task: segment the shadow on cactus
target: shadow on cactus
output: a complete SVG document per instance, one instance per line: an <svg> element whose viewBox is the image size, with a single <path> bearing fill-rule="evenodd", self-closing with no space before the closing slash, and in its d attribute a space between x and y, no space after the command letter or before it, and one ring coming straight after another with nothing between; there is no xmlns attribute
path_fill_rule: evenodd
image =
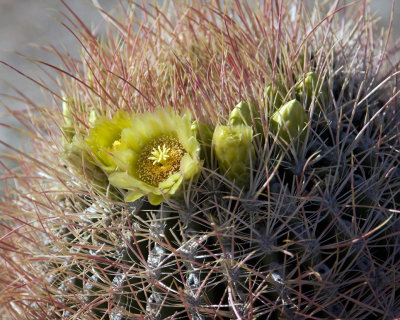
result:
<svg viewBox="0 0 400 320"><path fill-rule="evenodd" d="M242 0L226 7L212 1L194 1L179 8L168 2L164 7L144 6L121 1L120 16L102 13L109 27L105 35L97 37L74 16L83 53L79 63L68 55L54 50L65 62L65 68L52 67L60 76L60 94L47 91L55 105L21 115L30 125L31 152L20 151L18 168L6 170L2 177L8 186L1 200L0 283L1 313L11 319L395 319L400 317L400 223L399 118L395 109L399 102L398 72L387 47L380 47L373 37L376 22L365 12L362 16L352 7L315 7L311 13L299 4L275 6L269 0L254 8ZM321 18L329 10L335 14ZM28 108L34 104L26 98Z"/></svg>

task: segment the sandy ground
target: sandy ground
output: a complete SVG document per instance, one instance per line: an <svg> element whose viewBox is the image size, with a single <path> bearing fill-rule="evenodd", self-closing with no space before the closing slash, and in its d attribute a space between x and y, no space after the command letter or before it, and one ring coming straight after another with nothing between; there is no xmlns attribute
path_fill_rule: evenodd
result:
<svg viewBox="0 0 400 320"><path fill-rule="evenodd" d="M50 43L60 48L64 47L75 57L78 53L78 44L71 33L62 26L57 20L66 21L58 10L66 11L60 0L0 0L0 59L29 75L42 74L30 62L15 52L18 52L26 56L40 59L57 65L60 61L55 57L39 50L32 43L41 44ZM5 66L0 65L0 94L7 95L16 95L13 86L39 104L44 103L40 89L36 85ZM101 16L93 7L90 0L65 0L68 4L82 19L89 26L93 26L101 21ZM371 0L372 12L376 12L377 16L382 16L381 25L387 27L391 10L392 0ZM21 148L23 141L18 133L0 125L0 140L5 142L17 148ZM396 5L393 36L400 39L400 0L395 0ZM5 96L0 96L0 101L11 109L15 110L23 108L23 104L9 99ZM0 122L5 123L9 126L19 126L17 121L9 116L4 116L5 112L0 104ZM117 4L118 0L104 0L100 2L108 9ZM6 150L5 146L0 145L0 153ZM0 168L0 173L4 169ZM6 161L9 166L11 163Z"/></svg>

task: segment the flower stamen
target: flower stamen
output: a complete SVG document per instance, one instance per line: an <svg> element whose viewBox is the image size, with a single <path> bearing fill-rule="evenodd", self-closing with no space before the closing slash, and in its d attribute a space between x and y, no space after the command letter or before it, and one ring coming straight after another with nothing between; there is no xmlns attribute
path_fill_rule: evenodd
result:
<svg viewBox="0 0 400 320"><path fill-rule="evenodd" d="M140 179L151 185L156 186L161 182L167 179L171 175L179 171L180 169L180 162L182 158L186 153L186 151L176 138L167 136L163 136L155 139L145 146L138 160L137 165L138 173Z"/></svg>
<svg viewBox="0 0 400 320"><path fill-rule="evenodd" d="M170 148L167 148L165 144L165 142L162 147L162 150L160 145L158 145L158 148L153 147L153 149L151 152L152 156L148 157L149 160L153 160L153 165L155 165L157 163L163 164L169 158L169 154L168 153L170 150Z"/></svg>
<svg viewBox="0 0 400 320"><path fill-rule="evenodd" d="M119 150L117 149L121 146L121 142L120 140L116 140L114 141L112 147L113 145L114 150Z"/></svg>

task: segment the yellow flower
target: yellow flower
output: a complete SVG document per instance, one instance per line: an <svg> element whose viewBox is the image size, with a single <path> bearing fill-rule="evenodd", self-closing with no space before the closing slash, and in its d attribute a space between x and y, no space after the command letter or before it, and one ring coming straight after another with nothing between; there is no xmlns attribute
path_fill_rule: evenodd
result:
<svg viewBox="0 0 400 320"><path fill-rule="evenodd" d="M61 155L64 160L67 161L76 174L84 180L88 179L92 185L100 191L104 192L107 188L108 183L107 181L107 177L104 171L94 164L86 149L83 139L80 135L75 135L72 139L71 143L64 143L64 150Z"/></svg>
<svg viewBox="0 0 400 320"><path fill-rule="evenodd" d="M132 124L132 117L127 112L119 111L115 113L112 119L104 117L97 119L94 125L90 130L90 134L85 140L89 150L98 165L107 172L110 173L115 171L117 167L115 153L124 147L121 142L121 136L122 130L131 126Z"/></svg>
<svg viewBox="0 0 400 320"><path fill-rule="evenodd" d="M121 148L116 153L115 159L119 169L109 176L110 183L116 187L129 190L125 197L126 202L133 201L147 194L150 203L156 205L162 202L164 198L175 195L184 182L196 177L200 171L200 146L191 127L192 123L190 113L186 112L183 116L179 116L171 109L160 109L154 112L148 112L138 115L133 118L131 127L124 129L121 135Z"/></svg>

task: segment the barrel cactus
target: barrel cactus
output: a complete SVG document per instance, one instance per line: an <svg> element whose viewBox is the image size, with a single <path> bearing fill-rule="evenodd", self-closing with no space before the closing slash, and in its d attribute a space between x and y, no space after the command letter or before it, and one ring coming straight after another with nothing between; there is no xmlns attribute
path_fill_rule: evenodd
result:
<svg viewBox="0 0 400 320"><path fill-rule="evenodd" d="M26 97L26 104L33 112L19 115L26 128L29 150L18 151L19 167L3 171L7 191L1 196L0 287L1 315L9 319L400 319L400 177L398 97L398 74L387 38L377 37L375 21L365 8L316 7L309 12L299 0L292 3L265 1L255 7L242 0L226 4L211 1L167 2L161 7L127 1L114 16L99 9L109 26L106 36L98 37L73 14L71 18L83 49L80 62L65 53L54 50L62 59L63 67L49 66L59 73L59 92L48 90L53 105L40 108Z"/></svg>

